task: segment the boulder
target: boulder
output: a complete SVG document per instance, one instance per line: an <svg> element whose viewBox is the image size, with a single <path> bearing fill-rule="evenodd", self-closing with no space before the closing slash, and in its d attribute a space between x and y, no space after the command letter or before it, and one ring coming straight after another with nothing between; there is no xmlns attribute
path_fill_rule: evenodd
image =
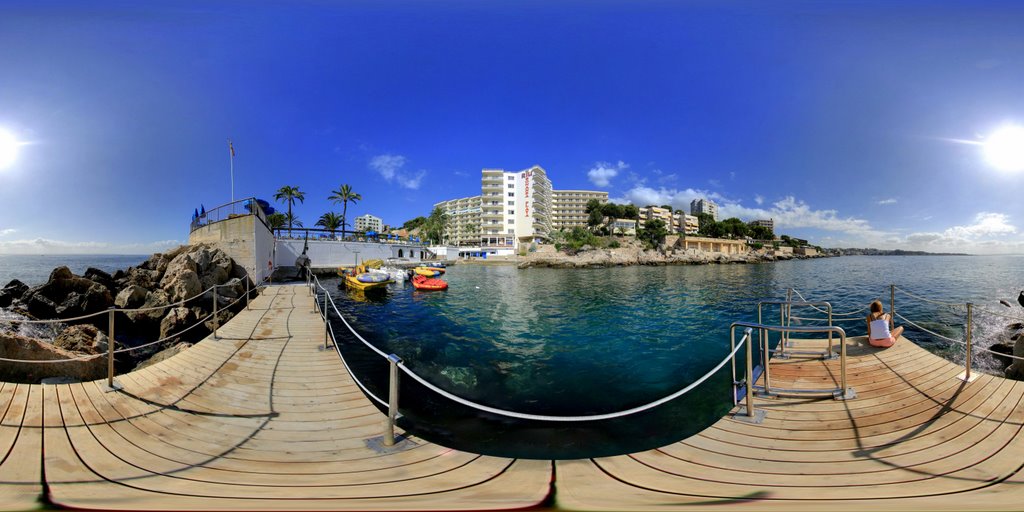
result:
<svg viewBox="0 0 1024 512"><path fill-rule="evenodd" d="M114 301L115 306L122 309L129 309L141 307L147 298L148 290L138 285L130 285L118 293Z"/></svg>
<svg viewBox="0 0 1024 512"><path fill-rule="evenodd" d="M33 317L47 319L56 317L56 308L59 306L53 301L41 293L34 293L30 290L25 306L28 313Z"/></svg>
<svg viewBox="0 0 1024 512"><path fill-rule="evenodd" d="M126 285L134 285L149 289L156 287L160 281L161 274L154 270L150 270L139 267L133 267L128 270Z"/></svg>
<svg viewBox="0 0 1024 512"><path fill-rule="evenodd" d="M143 303L135 307L145 309L145 311L133 311L125 312L125 314L130 321L137 323L143 322L158 323L164 316L167 310L162 307L170 304L169 295L161 289L145 292L145 297ZM147 309L149 308L158 308L156 309Z"/></svg>
<svg viewBox="0 0 1024 512"><path fill-rule="evenodd" d="M197 318L190 309L183 307L175 307L170 310L160 323L159 339L167 338L174 334L179 333L196 322Z"/></svg>
<svg viewBox="0 0 1024 512"><path fill-rule="evenodd" d="M82 291L72 291L67 294L64 299L55 309L55 313L58 318L69 318L81 316L105 310L113 305L113 301L109 289L102 285L88 280L84 280L92 283L89 287Z"/></svg>
<svg viewBox="0 0 1024 512"><path fill-rule="evenodd" d="M204 289L197 272L199 266L192 259L189 254L181 254L173 259L169 264L167 270L160 281L160 288L167 292L172 303L194 297Z"/></svg>
<svg viewBox="0 0 1024 512"><path fill-rule="evenodd" d="M28 290L22 298L31 313L40 318L51 318L55 317L67 318L89 314L104 310L113 305L113 298L108 288L103 285L83 277L76 276L66 267L58 267L52 271L49 280L43 285Z"/></svg>
<svg viewBox="0 0 1024 512"><path fill-rule="evenodd" d="M11 281L0 290L0 307L9 307L15 299L20 299L29 288L27 285L16 279Z"/></svg>
<svg viewBox="0 0 1024 512"><path fill-rule="evenodd" d="M1013 359L1009 367L1006 368L1005 373L1006 378L1017 380L1024 380L1024 359ZM1013 356L1020 358L1024 358L1024 336L1015 342L1013 346Z"/></svg>
<svg viewBox="0 0 1024 512"><path fill-rule="evenodd" d="M82 381L96 380L106 375L107 361L102 356L83 359L83 355L74 353L39 340L12 333L0 332L0 358L28 361L67 359L73 360L56 363L6 362L0 366L0 381L23 383L37 383L46 378L62 377Z"/></svg>
<svg viewBox="0 0 1024 512"><path fill-rule="evenodd" d="M993 358L1000 363L1004 370L1013 363L1013 359L1008 356L1013 354L1013 345L1005 343L996 343L988 348L994 353Z"/></svg>
<svg viewBox="0 0 1024 512"><path fill-rule="evenodd" d="M73 325L63 330L55 339L53 343L54 346L68 351L89 354L105 353L108 348L108 338L106 334L94 326L86 324L81 325Z"/></svg>
<svg viewBox="0 0 1024 512"><path fill-rule="evenodd" d="M139 370L170 358L192 347L193 344L185 342L178 342L165 349L158 352L146 360L138 364L135 368L135 370Z"/></svg>
<svg viewBox="0 0 1024 512"><path fill-rule="evenodd" d="M242 280L238 278L232 278L219 287L217 291L219 297L224 297L233 300L245 295L245 286Z"/></svg>
<svg viewBox="0 0 1024 512"><path fill-rule="evenodd" d="M84 274L84 278L91 280L104 286L113 294L117 290L115 283L114 278L106 272L93 267L89 267Z"/></svg>

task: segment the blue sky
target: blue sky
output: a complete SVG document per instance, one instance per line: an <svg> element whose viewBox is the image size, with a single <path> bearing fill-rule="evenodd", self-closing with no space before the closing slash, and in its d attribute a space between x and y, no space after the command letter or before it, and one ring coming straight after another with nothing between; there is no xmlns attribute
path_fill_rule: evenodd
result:
<svg viewBox="0 0 1024 512"><path fill-rule="evenodd" d="M236 145L235 195L268 198L282 185L296 185L308 195L295 214L310 227L323 212L341 210L325 198L342 183L351 184L364 200L348 208L350 217L370 212L393 224L427 213L437 200L479 194L480 169L544 166L557 188L606 189L614 200L686 206L693 197L712 197L727 216L776 219L777 230L830 247L864 246L985 253L1024 253L1024 173L999 171L985 160L981 143L1002 125L1024 123L1024 4L1017 2L712 2L501 2L209 1L197 2L5 2L0 5L0 127L21 142L16 162L0 171L0 253L111 252L146 253L185 241L192 209L230 200L227 137Z"/></svg>

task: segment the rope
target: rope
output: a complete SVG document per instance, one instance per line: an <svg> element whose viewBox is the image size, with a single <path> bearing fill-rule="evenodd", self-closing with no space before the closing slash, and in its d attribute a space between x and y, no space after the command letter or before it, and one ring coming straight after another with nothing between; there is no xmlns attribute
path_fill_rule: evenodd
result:
<svg viewBox="0 0 1024 512"><path fill-rule="evenodd" d="M44 320L14 319L0 319L0 321L4 322L24 324L49 324L66 323L90 318L104 314L109 313L110 309L105 310L81 316L68 318ZM115 308L114 311L127 313L134 312L141 312L180 306L201 296L217 287L226 285L213 285L193 296L174 303L162 306L154 306L142 308L121 309Z"/></svg>
<svg viewBox="0 0 1024 512"><path fill-rule="evenodd" d="M363 390L365 394L380 404L386 407L390 404L378 397L367 388L356 376L349 366L340 349L336 340L332 325L328 323L329 330L337 352L343 364L355 383Z"/></svg>
<svg viewBox="0 0 1024 512"><path fill-rule="evenodd" d="M1024 321L1024 318L1020 317L1016 317L1004 314L1003 313L999 313L975 306L972 308L975 313L980 312L995 316L1000 317L1011 320L1014 320L1018 322Z"/></svg>
<svg viewBox="0 0 1024 512"><path fill-rule="evenodd" d="M0 358L0 361L4 362L27 363L37 363L41 364L56 363L62 363L78 361L86 361L98 358L106 355L106 352L77 358L41 360L21 360L4 358Z"/></svg>
<svg viewBox="0 0 1024 512"><path fill-rule="evenodd" d="M399 368L408 375L428 388L445 397L463 405L479 410L513 418L546 421L571 422L593 421L617 418L627 416L653 408L675 399L687 393L701 384L717 372L734 357L736 353L745 343L749 342L749 336L745 334L734 350L709 372L695 382L672 394L647 404L618 412L592 415L566 416L539 415L522 413L495 408L464 399L435 386L416 374L403 363L398 363Z"/></svg>
<svg viewBox="0 0 1024 512"><path fill-rule="evenodd" d="M973 348L981 351L986 352L999 356L1006 357L1017 360L1024 360L1024 357L1016 356L1011 354L1007 354L994 351L988 348L974 346Z"/></svg>
<svg viewBox="0 0 1024 512"><path fill-rule="evenodd" d="M928 333L939 338L952 342L961 344L966 345L966 342L959 340L955 340L934 332L919 325L902 316L902 315L896 312L895 316L918 329Z"/></svg>
<svg viewBox="0 0 1024 512"><path fill-rule="evenodd" d="M868 305L856 310L847 312L832 312L833 318L837 316L851 316L859 314L869 309L870 307L870 302ZM796 289L792 289L795 294L804 302L810 302ZM821 313L826 314L829 312L812 305L806 306L814 309ZM790 317L795 319L798 317Z"/></svg>
<svg viewBox="0 0 1024 512"><path fill-rule="evenodd" d="M945 302L937 301L916 295L898 287L893 287L906 295L919 300L937 305L943 306L955 309L966 308L965 304L959 303L949 303Z"/></svg>
<svg viewBox="0 0 1024 512"><path fill-rule="evenodd" d="M204 323L213 317L213 313L210 314L188 327L177 333L172 334L166 337L134 347L127 347L115 350L114 353L117 354L134 351L167 341L188 331Z"/></svg>

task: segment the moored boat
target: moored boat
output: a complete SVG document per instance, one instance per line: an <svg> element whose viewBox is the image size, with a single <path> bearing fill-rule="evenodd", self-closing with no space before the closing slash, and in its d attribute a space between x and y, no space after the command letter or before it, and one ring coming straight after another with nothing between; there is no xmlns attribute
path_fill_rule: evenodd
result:
<svg viewBox="0 0 1024 512"><path fill-rule="evenodd" d="M412 283L415 289L420 290L435 291L446 290L449 284L445 281L440 279L427 277L422 275L415 275L412 279Z"/></svg>
<svg viewBox="0 0 1024 512"><path fill-rule="evenodd" d="M381 289L394 282L390 275L384 272L372 272L361 265L356 267L352 273L344 272L342 275L346 288L365 291L372 290Z"/></svg>
<svg viewBox="0 0 1024 512"><path fill-rule="evenodd" d="M414 269L415 273L422 276L429 277L436 277L441 275L445 273L445 269L440 267L433 267L419 266Z"/></svg>

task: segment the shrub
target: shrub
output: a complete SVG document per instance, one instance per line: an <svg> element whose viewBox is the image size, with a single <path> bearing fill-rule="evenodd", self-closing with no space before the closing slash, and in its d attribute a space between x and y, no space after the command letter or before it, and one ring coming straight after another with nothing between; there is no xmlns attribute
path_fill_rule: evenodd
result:
<svg viewBox="0 0 1024 512"><path fill-rule="evenodd" d="M612 240L608 245L608 247L613 249L618 248L621 246L621 245L618 240Z"/></svg>

